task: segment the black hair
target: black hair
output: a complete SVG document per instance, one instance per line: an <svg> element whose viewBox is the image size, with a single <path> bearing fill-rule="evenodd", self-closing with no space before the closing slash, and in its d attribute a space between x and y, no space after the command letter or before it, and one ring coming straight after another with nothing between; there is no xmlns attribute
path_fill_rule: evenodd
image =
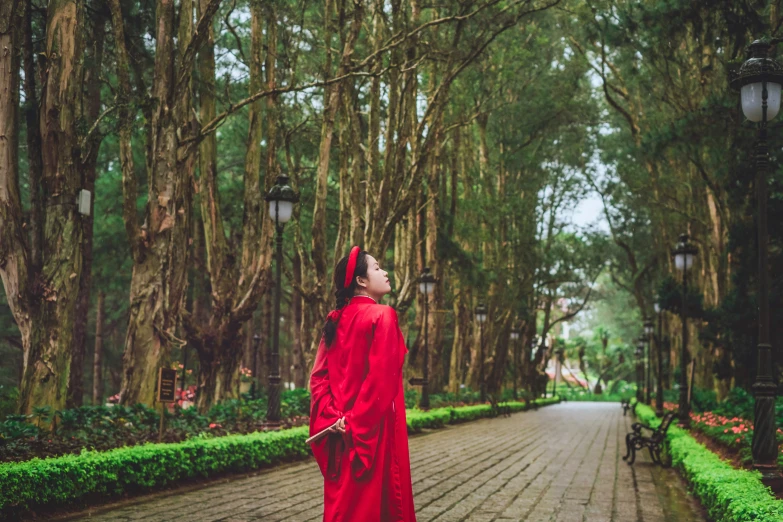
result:
<svg viewBox="0 0 783 522"><path fill-rule="evenodd" d="M358 255L352 281L348 287L344 287L346 272L349 256L347 255L340 259L336 265L334 271L334 280L336 304L335 309L339 310L346 306L355 293L358 287L356 277L362 277L366 278L368 269L367 257L368 253L364 251L360 251ZM322 330L326 343L327 347L331 345L336 334L337 328L337 323L327 319Z"/></svg>

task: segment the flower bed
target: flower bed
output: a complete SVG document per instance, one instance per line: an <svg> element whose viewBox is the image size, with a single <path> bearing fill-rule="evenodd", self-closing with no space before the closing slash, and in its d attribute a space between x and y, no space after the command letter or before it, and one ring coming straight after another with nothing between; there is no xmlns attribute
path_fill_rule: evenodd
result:
<svg viewBox="0 0 783 522"><path fill-rule="evenodd" d="M691 413L692 429L700 432L728 450L735 453L742 465L749 465L752 461L751 445L753 437L753 422L739 417L728 417L711 412L706 412L701 414ZM778 445L783 445L783 431L779 427L776 434ZM783 449L778 456L779 463L783 464Z"/></svg>
<svg viewBox="0 0 783 522"><path fill-rule="evenodd" d="M673 465L681 472L690 485L694 494L708 511L710 519L719 522L778 522L783 520L783 502L777 500L761 482L759 472L736 469L698 442L684 430L672 425L666 434L670 444ZM639 403L637 407L637 414L641 422L654 426L660 423L652 408Z"/></svg>
<svg viewBox="0 0 783 522"><path fill-rule="evenodd" d="M279 431L215 437L197 437L183 442L158 444L146 444L104 451L84 451L78 455L68 455L44 459L33 459L25 462L0 464L0 515L28 509L82 502L91 498L135 493L166 486L181 480L208 477L221 473L247 471L308 456L311 450L305 443L309 428L298 427ZM426 411L413 410L407 413L408 429L413 433L426 428L439 428L448 423L462 422L492 415L493 411L488 404L455 408L442 408ZM526 403L510 403L512 411L521 411L527 408ZM560 401L556 398L535 401L539 407Z"/></svg>

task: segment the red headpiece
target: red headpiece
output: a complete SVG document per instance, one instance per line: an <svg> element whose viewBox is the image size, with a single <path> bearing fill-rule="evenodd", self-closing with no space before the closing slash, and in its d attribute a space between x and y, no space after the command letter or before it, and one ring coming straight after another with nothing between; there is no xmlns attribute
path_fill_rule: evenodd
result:
<svg viewBox="0 0 783 522"><path fill-rule="evenodd" d="M354 246L351 250L349 256L346 271L345 279L343 288L348 288L351 284L354 278L354 273L360 249L358 246Z"/></svg>

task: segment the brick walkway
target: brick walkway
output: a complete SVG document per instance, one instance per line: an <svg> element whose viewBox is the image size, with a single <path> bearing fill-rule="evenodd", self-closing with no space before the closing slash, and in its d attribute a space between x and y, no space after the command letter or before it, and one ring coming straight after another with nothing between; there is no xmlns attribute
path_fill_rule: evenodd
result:
<svg viewBox="0 0 783 522"><path fill-rule="evenodd" d="M698 505L691 499L676 472L653 467L644 453L633 468L620 459L624 452L624 434L630 430L631 417L623 418L619 403L572 403L546 407L534 412L518 413L509 418L488 419L448 428L412 438L410 442L414 496L418 521L462 521L665 522L688 522L705 520ZM110 510L102 510L78 520L104 521L251 521L320 521L322 514L322 478L314 461L309 461L275 469L253 476L183 493L174 491L170 495Z"/></svg>

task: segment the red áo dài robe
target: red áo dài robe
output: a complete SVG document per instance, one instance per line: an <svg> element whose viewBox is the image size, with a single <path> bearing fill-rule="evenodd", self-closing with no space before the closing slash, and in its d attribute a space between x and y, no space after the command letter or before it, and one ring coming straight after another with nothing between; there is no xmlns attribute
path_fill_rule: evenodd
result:
<svg viewBox="0 0 783 522"><path fill-rule="evenodd" d="M407 352L395 310L364 296L355 296L342 311L334 340L328 348L321 339L310 381L311 394L310 435L314 434L332 425L341 417L346 417L346 434L332 433L311 446L324 478L324 522L415 522L402 377L402 366Z"/></svg>

